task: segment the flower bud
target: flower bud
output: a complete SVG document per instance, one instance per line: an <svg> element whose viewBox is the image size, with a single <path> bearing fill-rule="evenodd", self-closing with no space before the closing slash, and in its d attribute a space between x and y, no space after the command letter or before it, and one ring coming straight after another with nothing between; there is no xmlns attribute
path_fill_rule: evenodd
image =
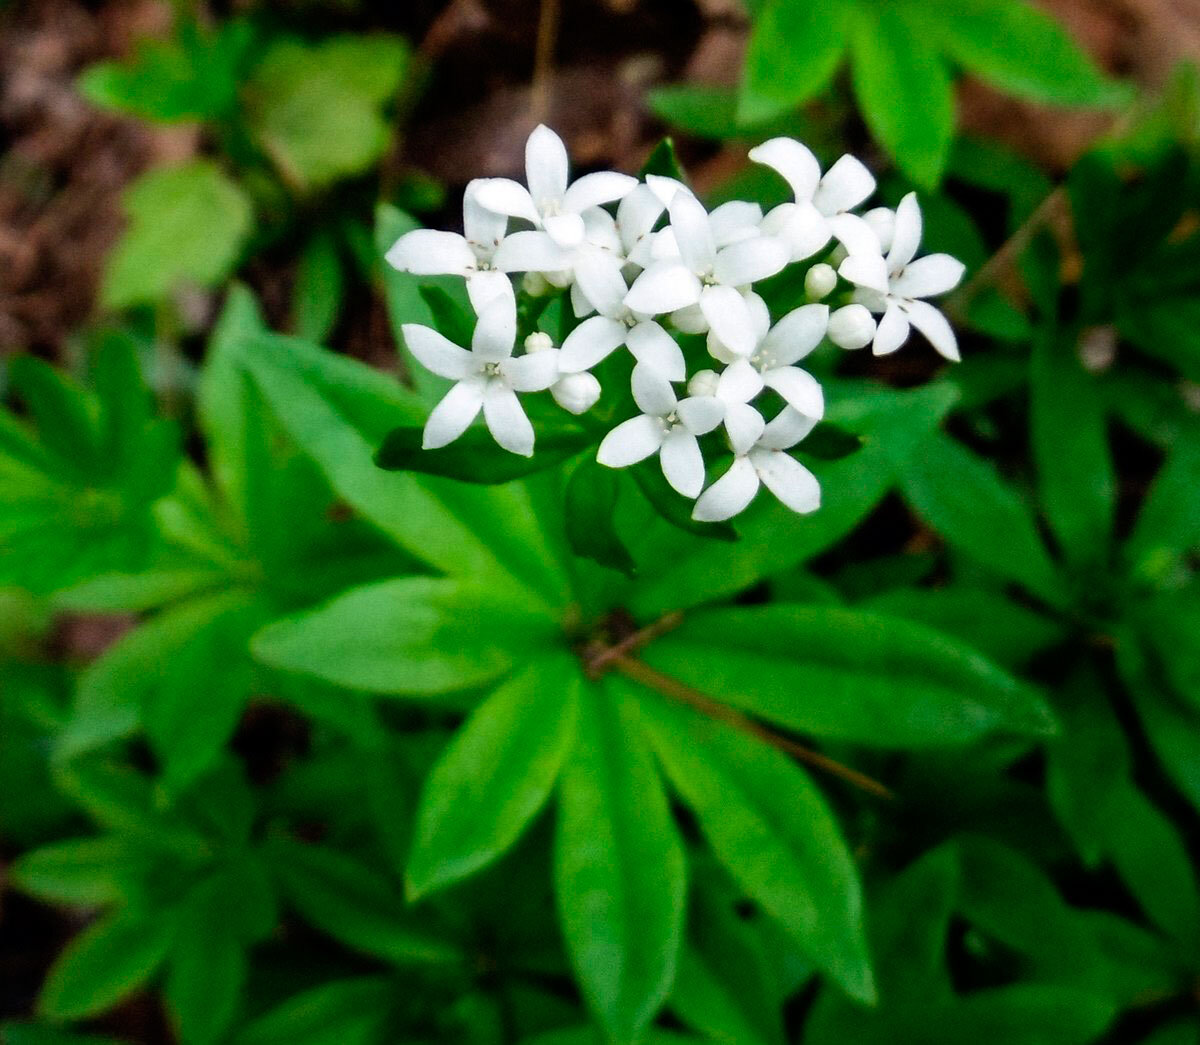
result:
<svg viewBox="0 0 1200 1045"><path fill-rule="evenodd" d="M698 397L715 396L718 387L719 377L715 371L708 369L697 372L687 383L687 391L690 396Z"/></svg>
<svg viewBox="0 0 1200 1045"><path fill-rule="evenodd" d="M600 383L591 373L582 372L564 375L551 388L551 394L560 407L575 415L585 413L597 402L601 393Z"/></svg>
<svg viewBox="0 0 1200 1045"><path fill-rule="evenodd" d="M885 254L890 251L894 236L895 220L895 213L892 209L885 207L877 207L863 214L863 219L879 239L881 252Z"/></svg>
<svg viewBox="0 0 1200 1045"><path fill-rule="evenodd" d="M526 337L524 341L525 352L531 354L552 349L554 346L550 335L540 331L535 331Z"/></svg>
<svg viewBox="0 0 1200 1045"><path fill-rule="evenodd" d="M522 289L532 297L540 297L550 293L553 288L541 272L525 272L522 282Z"/></svg>
<svg viewBox="0 0 1200 1045"><path fill-rule="evenodd" d="M849 304L831 313L826 334L834 344L844 349L862 349L874 339L877 323L867 308L860 304Z"/></svg>
<svg viewBox="0 0 1200 1045"><path fill-rule="evenodd" d="M822 300L833 290L837 282L837 273L830 265L823 263L818 263L809 270L805 278L805 291L809 301L814 302Z"/></svg>

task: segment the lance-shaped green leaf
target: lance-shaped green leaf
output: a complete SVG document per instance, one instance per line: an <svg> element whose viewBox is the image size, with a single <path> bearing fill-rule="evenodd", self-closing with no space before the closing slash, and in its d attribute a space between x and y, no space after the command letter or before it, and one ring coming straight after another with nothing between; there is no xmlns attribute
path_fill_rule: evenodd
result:
<svg viewBox="0 0 1200 1045"><path fill-rule="evenodd" d="M489 432L479 427L471 428L450 445L428 451L422 447L423 429L419 425L393 429L385 438L375 456L375 463L384 470L420 473L473 483L496 485L550 468L578 453L594 442L594 436L578 427L563 427L556 430L538 427L534 455L527 457L500 450Z"/></svg>
<svg viewBox="0 0 1200 1045"><path fill-rule="evenodd" d="M810 960L854 998L870 1003L876 995L864 930L861 888L854 862L823 797L805 773L781 753L724 725L653 695L641 700L642 724L672 784L693 811L714 852L749 897L778 921Z"/></svg>
<svg viewBox="0 0 1200 1045"><path fill-rule="evenodd" d="M947 435L935 434L923 442L919 453L910 455L898 471L902 492L916 511L949 543L1000 575L1018 582L1056 606L1064 601L1061 581L1038 534L1031 515L1016 493L998 477L993 468Z"/></svg>
<svg viewBox="0 0 1200 1045"><path fill-rule="evenodd" d="M574 740L578 711L580 672L566 655L532 661L480 705L457 734L426 780L417 814L415 836L406 871L406 892L413 899L467 877L492 862L512 845L547 800Z"/></svg>
<svg viewBox="0 0 1200 1045"><path fill-rule="evenodd" d="M252 1022L232 1039L233 1045L375 1045L381 1040L391 1015L396 986L389 977L375 976L330 981L294 996Z"/></svg>
<svg viewBox="0 0 1200 1045"><path fill-rule="evenodd" d="M576 554L631 576L635 573L635 563L616 530L614 517L621 488L621 479L616 471L602 466L587 458L575 468L567 484L564 501L566 535L572 549Z"/></svg>
<svg viewBox="0 0 1200 1045"><path fill-rule="evenodd" d="M1200 424L1186 427L1172 448L1166 462L1160 470L1140 511L1131 537L1124 549L1124 556L1139 575L1152 582L1164 580L1177 570L1180 556L1200 546L1200 498L1196 494L1196 476L1200 474Z"/></svg>
<svg viewBox="0 0 1200 1045"><path fill-rule="evenodd" d="M555 845L555 893L568 952L587 1001L612 1042L635 1043L663 1003L673 981L683 930L686 892L684 854L656 765L639 732L630 697L617 687L603 692L590 687L583 692L578 740L567 762L559 788L559 815Z"/></svg>
<svg viewBox="0 0 1200 1045"><path fill-rule="evenodd" d="M995 730L1037 737L1054 731L1050 711L1037 693L964 644L931 629L899 619L830 606L776 604L764 607L738 607L699 612L646 649L643 657L657 669L722 701L798 731L883 747L919 747L969 743Z"/></svg>
<svg viewBox="0 0 1200 1045"><path fill-rule="evenodd" d="M447 579L414 577L388 580L356 588L313 610L277 621L260 631L251 642L253 655L273 667L318 677L353 689L396 694L435 694L481 686L508 671L521 653L537 646L554 626L548 618L531 616L517 605L487 595L474 586Z"/></svg>

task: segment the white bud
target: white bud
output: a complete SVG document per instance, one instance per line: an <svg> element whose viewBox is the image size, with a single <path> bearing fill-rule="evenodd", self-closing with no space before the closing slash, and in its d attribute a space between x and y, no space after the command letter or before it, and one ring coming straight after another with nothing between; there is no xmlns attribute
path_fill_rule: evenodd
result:
<svg viewBox="0 0 1200 1045"><path fill-rule="evenodd" d="M553 289L542 273L529 271L525 274L522 281L522 289L532 297L540 297L546 295Z"/></svg>
<svg viewBox="0 0 1200 1045"><path fill-rule="evenodd" d="M527 336L524 341L525 352L531 354L552 349L554 347L552 338L546 333L539 331L535 331Z"/></svg>
<svg viewBox="0 0 1200 1045"><path fill-rule="evenodd" d="M849 304L831 313L826 334L834 344L844 349L862 349L874 339L877 325L874 318L866 307L860 304Z"/></svg>
<svg viewBox="0 0 1200 1045"><path fill-rule="evenodd" d="M837 274L833 267L824 263L818 263L809 270L805 278L805 290L809 301L815 302L823 299L833 290L837 282Z"/></svg>
<svg viewBox="0 0 1200 1045"><path fill-rule="evenodd" d="M882 253L886 254L890 250L893 241L895 224L895 213L892 209L885 207L877 207L863 214L863 219L879 239Z"/></svg>
<svg viewBox="0 0 1200 1045"><path fill-rule="evenodd" d="M718 387L719 377L717 373L709 368L698 372L692 376L687 385L687 391L690 396L698 397L715 396Z"/></svg>
<svg viewBox="0 0 1200 1045"><path fill-rule="evenodd" d="M551 394L560 407L576 415L586 412L598 401L601 391L600 383L590 372L580 372L562 376L551 388Z"/></svg>

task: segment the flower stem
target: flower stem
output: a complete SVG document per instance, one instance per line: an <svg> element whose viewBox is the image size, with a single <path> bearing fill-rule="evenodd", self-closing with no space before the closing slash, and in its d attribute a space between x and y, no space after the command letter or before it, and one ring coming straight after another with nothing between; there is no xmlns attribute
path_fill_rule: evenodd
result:
<svg viewBox="0 0 1200 1045"><path fill-rule="evenodd" d="M549 116L550 82L553 75L554 54L560 16L560 0L541 0L537 34L531 96L531 115L534 123L544 123Z"/></svg>

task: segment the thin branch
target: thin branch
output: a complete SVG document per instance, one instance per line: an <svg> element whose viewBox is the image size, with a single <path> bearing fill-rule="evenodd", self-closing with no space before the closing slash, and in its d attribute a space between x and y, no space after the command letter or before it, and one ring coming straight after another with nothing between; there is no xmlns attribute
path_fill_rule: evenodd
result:
<svg viewBox="0 0 1200 1045"><path fill-rule="evenodd" d="M636 652L650 642L676 628L682 622L683 614L677 610L666 614L651 624L630 635L612 646L597 644L587 657L585 667L590 678L598 678L613 664L622 657Z"/></svg>
<svg viewBox="0 0 1200 1045"><path fill-rule="evenodd" d="M531 117L535 124L546 122L549 115L550 85L553 75L554 59L560 16L560 0L541 0L535 50L535 56L531 95Z"/></svg>
<svg viewBox="0 0 1200 1045"><path fill-rule="evenodd" d="M887 787L870 777L773 731L747 715L706 695L675 679L661 673L636 658L618 654L610 658L612 665L628 678L689 706L712 718L722 721L792 756L808 765L837 777L866 792L888 800L896 797Z"/></svg>

